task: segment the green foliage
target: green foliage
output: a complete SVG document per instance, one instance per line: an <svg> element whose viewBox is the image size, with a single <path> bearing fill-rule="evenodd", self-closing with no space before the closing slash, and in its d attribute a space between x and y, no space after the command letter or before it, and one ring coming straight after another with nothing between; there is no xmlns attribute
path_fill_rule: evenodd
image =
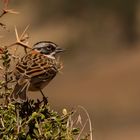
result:
<svg viewBox="0 0 140 140"><path fill-rule="evenodd" d="M69 116L70 118L73 113L72 112L65 114L60 115L56 112L50 109L50 106L43 101L41 103L38 99L37 103L32 100L26 102L21 104L17 103L10 103L6 106L1 105L0 108L0 138L5 140L24 139L30 140L34 139L45 140L43 139L52 140L72 140L76 137L75 136L79 134L79 129L74 127L70 127L68 126L69 120Z"/></svg>

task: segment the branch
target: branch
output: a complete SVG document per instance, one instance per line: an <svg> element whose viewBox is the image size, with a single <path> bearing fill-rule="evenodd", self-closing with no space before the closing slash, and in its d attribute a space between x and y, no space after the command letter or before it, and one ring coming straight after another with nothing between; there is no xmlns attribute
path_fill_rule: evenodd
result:
<svg viewBox="0 0 140 140"><path fill-rule="evenodd" d="M12 9L8 9L9 0L3 0L4 4L4 8L2 9L2 13L0 14L0 18L1 18L8 13L13 14L19 14L19 12L15 11ZM0 22L0 26L5 29L6 29L6 25L4 23Z"/></svg>
<svg viewBox="0 0 140 140"><path fill-rule="evenodd" d="M28 42L23 43L25 42L23 41L26 41L29 37L26 33L26 32L29 27L29 25L27 26L26 27L20 36L19 36L16 26L15 28L16 42L15 42L8 46L9 47L15 46L15 45L19 45L23 47L25 52L26 53L27 53L27 49L31 49L31 48L28 44ZM15 52L17 51L17 47L16 46Z"/></svg>
<svg viewBox="0 0 140 140"><path fill-rule="evenodd" d="M3 0L4 2L4 8L2 9L3 11L0 16L0 18L4 16L4 15L8 13L15 14L19 14L19 12L15 11L12 9L8 9L9 0Z"/></svg>

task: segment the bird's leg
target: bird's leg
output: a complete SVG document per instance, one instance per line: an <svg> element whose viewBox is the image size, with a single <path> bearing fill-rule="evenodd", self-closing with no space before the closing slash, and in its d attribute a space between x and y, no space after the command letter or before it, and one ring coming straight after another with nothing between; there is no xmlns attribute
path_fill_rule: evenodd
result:
<svg viewBox="0 0 140 140"><path fill-rule="evenodd" d="M39 90L41 93L42 94L44 103L47 104L48 103L48 99L47 98L44 94L42 90L39 88Z"/></svg>
<svg viewBox="0 0 140 140"><path fill-rule="evenodd" d="M41 93L44 99L45 96L42 90L39 88L39 90Z"/></svg>

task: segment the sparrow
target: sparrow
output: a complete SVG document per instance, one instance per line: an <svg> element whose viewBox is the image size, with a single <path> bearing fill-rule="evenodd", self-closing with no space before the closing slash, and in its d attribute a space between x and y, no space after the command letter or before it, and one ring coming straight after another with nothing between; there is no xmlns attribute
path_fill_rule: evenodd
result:
<svg viewBox="0 0 140 140"><path fill-rule="evenodd" d="M54 43L50 41L42 41L33 45L32 49L24 56L21 59L17 64L14 71L14 74L17 82L11 95L11 98L18 102L25 102L27 99L27 92L30 91L35 91L39 90L42 94L44 96L43 92L42 91L43 88L48 85L48 84L56 75L60 70L62 67L62 63L56 58L56 54L57 54L63 51L64 50Z"/></svg>

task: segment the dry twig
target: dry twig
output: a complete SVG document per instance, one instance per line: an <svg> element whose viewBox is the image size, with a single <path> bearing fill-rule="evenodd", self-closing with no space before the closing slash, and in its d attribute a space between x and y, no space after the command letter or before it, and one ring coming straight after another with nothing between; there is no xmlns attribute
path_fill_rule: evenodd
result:
<svg viewBox="0 0 140 140"><path fill-rule="evenodd" d="M3 0L4 4L4 8L2 9L2 13L0 14L0 18L1 18L8 13L13 14L19 14L19 12L15 11L12 9L8 9L9 0ZM0 21L0 26L5 29L7 29L5 24L1 22Z"/></svg>
<svg viewBox="0 0 140 140"><path fill-rule="evenodd" d="M0 16L0 18L4 16L4 15L8 13L15 14L19 14L19 12L15 11L12 9L8 9L9 0L4 0L4 8L1 10L3 11Z"/></svg>
<svg viewBox="0 0 140 140"><path fill-rule="evenodd" d="M27 49L31 49L31 48L28 44L28 42L23 43L25 42L23 41L25 41L30 37L26 36L26 32L29 27L29 25L27 26L26 27L22 34L21 35L20 37L18 33L16 26L15 28L16 40L17 41L8 46L8 48L13 46L18 45L22 46L24 49L25 53L27 53ZM17 51L17 47L16 46L15 53Z"/></svg>

